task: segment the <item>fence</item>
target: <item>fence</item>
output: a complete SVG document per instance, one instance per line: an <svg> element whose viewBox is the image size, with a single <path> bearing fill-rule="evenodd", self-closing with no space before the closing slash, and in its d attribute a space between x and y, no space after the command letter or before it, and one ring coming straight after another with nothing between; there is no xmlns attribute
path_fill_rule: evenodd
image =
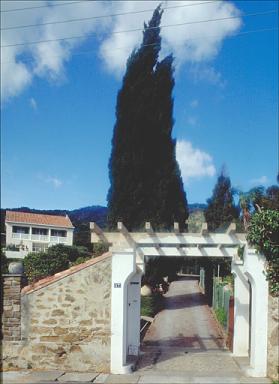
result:
<svg viewBox="0 0 279 384"><path fill-rule="evenodd" d="M205 291L205 272L204 268L200 268L200 278L199 283L200 287L203 292Z"/></svg>
<svg viewBox="0 0 279 384"><path fill-rule="evenodd" d="M228 331L229 325L230 300L231 300L232 293L230 288L217 278L214 278L213 283L213 308L219 321L226 331Z"/></svg>

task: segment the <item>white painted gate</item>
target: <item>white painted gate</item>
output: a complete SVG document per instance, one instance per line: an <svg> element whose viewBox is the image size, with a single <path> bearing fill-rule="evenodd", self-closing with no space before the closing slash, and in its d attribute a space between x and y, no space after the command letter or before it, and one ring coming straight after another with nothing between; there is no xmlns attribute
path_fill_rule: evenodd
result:
<svg viewBox="0 0 279 384"><path fill-rule="evenodd" d="M118 232L103 232L96 224L90 223L92 242L104 241L111 244L110 250L112 254L112 291L111 336L111 373L128 373L131 368L128 359L128 355L138 355L140 342L139 336L140 318L140 278L144 268L144 256L183 257L229 257L232 261L232 272L235 276L234 325L233 356L248 356L249 346L249 281L252 288L251 341L250 366L246 371L250 376L265 377L267 368L267 324L268 302L268 284L265 278L265 258L249 248L244 234L235 233L235 225L230 225L225 233L208 233L206 224L204 224L200 233L179 233L178 223L174 223L174 233L154 233L149 223L146 223L146 232L128 232L122 223L118 223ZM245 245L244 258L240 260L237 253L238 247Z"/></svg>

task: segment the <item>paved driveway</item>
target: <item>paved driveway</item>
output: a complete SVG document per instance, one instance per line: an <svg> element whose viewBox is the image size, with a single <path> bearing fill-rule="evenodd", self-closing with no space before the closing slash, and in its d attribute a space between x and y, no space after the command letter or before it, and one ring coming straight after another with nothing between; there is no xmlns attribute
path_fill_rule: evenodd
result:
<svg viewBox="0 0 279 384"><path fill-rule="evenodd" d="M224 341L210 309L206 303L204 297L200 292L197 278L183 276L177 281L171 283L169 291L166 295L166 308L156 316L154 321L145 335L142 345L142 350L143 354L138 364L138 371L176 371L187 372L189 375L198 373L206 375L211 374L240 376L241 374L239 367L224 346Z"/></svg>
<svg viewBox="0 0 279 384"><path fill-rule="evenodd" d="M178 347L182 347L189 351L218 351L223 350L224 341L213 318L210 310L205 301L204 296L200 293L197 279L190 277L181 277L178 281L171 283L170 288L165 296L166 300L166 309L158 314L145 336L144 341L144 346Z"/></svg>

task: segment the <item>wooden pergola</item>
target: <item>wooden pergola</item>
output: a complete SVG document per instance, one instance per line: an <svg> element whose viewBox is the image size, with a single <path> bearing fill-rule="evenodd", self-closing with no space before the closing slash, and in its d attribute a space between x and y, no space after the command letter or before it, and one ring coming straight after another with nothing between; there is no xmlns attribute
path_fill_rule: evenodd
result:
<svg viewBox="0 0 279 384"><path fill-rule="evenodd" d="M107 232L102 230L95 222L90 223L91 235L91 243L104 242L110 244L110 251L116 251L130 249L136 250L138 256L153 256L196 257L237 258L237 248L246 244L246 239L244 234L240 233L236 233L236 227L235 223L230 224L225 231L218 233L214 233L208 232L208 228L207 223L203 223L200 233L179 232L179 223L174 223L172 232L156 232L153 230L150 222L145 222L145 230L142 232L129 232L122 222L117 222L117 231L113 232Z"/></svg>

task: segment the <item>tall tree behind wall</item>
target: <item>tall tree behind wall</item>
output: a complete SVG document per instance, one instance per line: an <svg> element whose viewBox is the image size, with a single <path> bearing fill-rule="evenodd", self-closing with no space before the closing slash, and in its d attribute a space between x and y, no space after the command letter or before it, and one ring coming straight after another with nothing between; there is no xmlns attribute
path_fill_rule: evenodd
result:
<svg viewBox="0 0 279 384"><path fill-rule="evenodd" d="M208 228L211 232L222 226L230 223L237 219L239 215L239 211L234 204L230 178L225 175L225 171L223 169L217 180L215 187L214 186L212 197L207 200L208 206L205 211L205 219L208 224Z"/></svg>
<svg viewBox="0 0 279 384"><path fill-rule="evenodd" d="M129 230L140 228L146 221L150 221L155 228L169 229L175 220L183 227L188 216L187 202L178 165L175 158L175 142L171 136L173 124L173 109L172 90L174 85L173 72L173 59L171 55L158 63L158 56L161 48L160 25L162 12L159 6L154 12L148 25L144 24L143 40L139 49L133 52L128 60L126 72L123 79L123 84L118 94L116 110L116 120L112 142L112 150L109 164L110 180L111 184L108 194L108 219L110 228L115 227L118 220L123 221Z"/></svg>

